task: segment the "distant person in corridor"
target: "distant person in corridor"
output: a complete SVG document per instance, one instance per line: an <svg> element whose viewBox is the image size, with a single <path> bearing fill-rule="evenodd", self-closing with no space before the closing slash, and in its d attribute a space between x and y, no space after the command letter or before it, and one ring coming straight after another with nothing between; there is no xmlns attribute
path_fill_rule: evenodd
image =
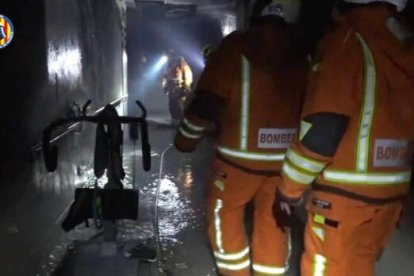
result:
<svg viewBox="0 0 414 276"><path fill-rule="evenodd" d="M167 54L168 60L167 68L164 77L162 81L163 90L166 95L168 95L169 103L168 101L170 115L174 123L178 123L180 119L181 120L185 102L191 92L191 89L193 81L193 74L191 68L187 62L183 57L178 55L174 50L169 50Z"/></svg>

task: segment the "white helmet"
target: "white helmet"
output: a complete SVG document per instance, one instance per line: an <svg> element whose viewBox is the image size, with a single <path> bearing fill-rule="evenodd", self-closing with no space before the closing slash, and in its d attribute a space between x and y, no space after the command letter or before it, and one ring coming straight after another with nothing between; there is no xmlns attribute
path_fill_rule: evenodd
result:
<svg viewBox="0 0 414 276"><path fill-rule="evenodd" d="M296 23L298 20L301 4L300 0L272 0L272 1L262 9L260 16L267 16L272 15L277 16L283 18L286 22L291 23Z"/></svg>
<svg viewBox="0 0 414 276"><path fill-rule="evenodd" d="M367 4L373 2L384 2L392 4L396 6L398 11L400 12L406 7L408 0L344 0L345 2L361 4Z"/></svg>

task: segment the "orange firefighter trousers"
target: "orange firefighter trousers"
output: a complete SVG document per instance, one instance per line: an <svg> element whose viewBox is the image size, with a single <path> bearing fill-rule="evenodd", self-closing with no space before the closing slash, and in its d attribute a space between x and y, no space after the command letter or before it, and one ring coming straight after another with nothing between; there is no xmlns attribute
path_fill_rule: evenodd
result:
<svg viewBox="0 0 414 276"><path fill-rule="evenodd" d="M213 174L210 192L208 200L207 220L209 237L220 275L242 276L250 275L250 271L254 270L254 275L270 275L259 272L268 269L275 271L285 269L288 252L288 241L286 236L276 224L272 212L272 207L275 197L276 187L281 181L280 177L271 177L249 174L219 160L215 160L213 168ZM247 204L253 200L254 206L253 231L250 247L245 227L245 209ZM272 275L284 275L283 271L281 274L269 274Z"/></svg>
<svg viewBox="0 0 414 276"><path fill-rule="evenodd" d="M312 192L307 206L308 212L308 220L305 232L305 252L302 257L301 276L375 276L375 263L380 256L385 246L388 242L397 224L400 217L402 206L401 201L384 205L373 205L339 196L322 192Z"/></svg>

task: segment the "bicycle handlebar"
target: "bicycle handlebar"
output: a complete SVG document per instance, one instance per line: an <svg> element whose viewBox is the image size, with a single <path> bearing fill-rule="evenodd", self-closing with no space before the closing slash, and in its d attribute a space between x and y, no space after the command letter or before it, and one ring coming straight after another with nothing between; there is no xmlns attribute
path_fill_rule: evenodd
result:
<svg viewBox="0 0 414 276"><path fill-rule="evenodd" d="M109 119L98 115L92 116L88 116L86 113L87 107L91 104L92 100L88 100L82 108L82 116L71 118L58 119L49 124L47 128L43 132L42 147L44 159L46 167L49 172L53 172L57 169L58 151L58 147L54 145L50 145L52 135L54 130L60 126L65 125L70 123L87 122L99 124L109 124ZM141 117L120 116L116 117L116 121L122 124L138 124L141 130L143 159L143 167L145 171L149 171L151 167L151 148L148 137L148 128L146 119L147 113L146 109L140 101L136 101L136 103L142 112Z"/></svg>

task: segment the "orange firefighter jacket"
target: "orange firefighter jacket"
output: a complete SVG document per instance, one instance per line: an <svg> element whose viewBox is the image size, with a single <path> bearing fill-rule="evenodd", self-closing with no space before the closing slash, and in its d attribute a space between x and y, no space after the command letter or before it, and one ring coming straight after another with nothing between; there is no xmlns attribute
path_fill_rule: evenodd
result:
<svg viewBox="0 0 414 276"><path fill-rule="evenodd" d="M191 90L192 82L193 84L193 74L191 68L184 58L180 57L178 62L167 69L162 82L164 88L165 87L171 84L168 84L168 82L172 82L177 86L184 89Z"/></svg>
<svg viewBox="0 0 414 276"><path fill-rule="evenodd" d="M255 170L274 171L280 171L287 147L294 140L296 129L299 124L302 95L305 89L307 64L305 59L295 53L291 53L291 46L282 39L290 37L287 33L276 32L272 29L264 27L253 32L242 33L236 32L226 37L215 51L210 55L208 64L203 72L197 87L194 100L187 110L175 138L175 146L182 151L191 151L195 149L197 143L202 137L207 127L211 122L215 122L219 129L216 146L217 152L220 157L238 166Z"/></svg>
<svg viewBox="0 0 414 276"><path fill-rule="evenodd" d="M335 28L327 33L320 46L319 60L313 65L308 92L304 105L300 135L289 149L283 167L284 183L281 188L282 194L291 199L298 199L312 184L319 189L375 203L399 198L406 194L409 187L411 169L412 143L414 135L414 51L412 39L395 20L391 11L382 7L366 7L348 11Z"/></svg>

